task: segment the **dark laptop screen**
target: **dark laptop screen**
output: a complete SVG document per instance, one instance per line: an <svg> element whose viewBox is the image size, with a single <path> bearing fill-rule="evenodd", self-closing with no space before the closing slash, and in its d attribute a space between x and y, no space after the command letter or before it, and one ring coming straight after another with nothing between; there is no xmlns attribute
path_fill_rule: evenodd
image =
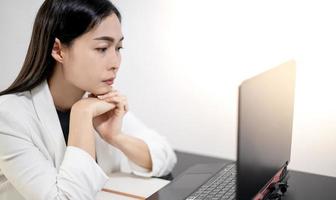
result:
<svg viewBox="0 0 336 200"><path fill-rule="evenodd" d="M238 161L237 171L238 187L238 199L252 199L258 192L279 170L290 158L294 99L295 71L295 65L294 61L290 61L250 79L243 82L239 89L238 141L238 153L237 157Z"/></svg>

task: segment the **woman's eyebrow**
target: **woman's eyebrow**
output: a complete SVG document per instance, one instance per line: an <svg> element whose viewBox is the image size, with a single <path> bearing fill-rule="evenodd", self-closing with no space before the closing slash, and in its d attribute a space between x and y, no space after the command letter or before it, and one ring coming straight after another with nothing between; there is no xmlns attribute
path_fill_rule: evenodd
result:
<svg viewBox="0 0 336 200"><path fill-rule="evenodd" d="M113 43L115 42L115 38L107 36L104 36L100 37L94 38L94 40L105 40L110 42ZM118 42L121 42L124 38L125 37L121 37Z"/></svg>

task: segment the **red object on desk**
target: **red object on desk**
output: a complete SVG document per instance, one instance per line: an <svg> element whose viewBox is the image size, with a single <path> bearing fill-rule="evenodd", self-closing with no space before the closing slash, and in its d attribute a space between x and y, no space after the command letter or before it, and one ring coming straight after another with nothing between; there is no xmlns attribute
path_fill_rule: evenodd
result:
<svg viewBox="0 0 336 200"><path fill-rule="evenodd" d="M271 191L272 192L270 187L275 184L281 181L281 178L283 173L286 169L285 168L287 167L282 167L284 168L281 168L271 180L261 189L253 199L254 200L263 200L267 194L268 195Z"/></svg>

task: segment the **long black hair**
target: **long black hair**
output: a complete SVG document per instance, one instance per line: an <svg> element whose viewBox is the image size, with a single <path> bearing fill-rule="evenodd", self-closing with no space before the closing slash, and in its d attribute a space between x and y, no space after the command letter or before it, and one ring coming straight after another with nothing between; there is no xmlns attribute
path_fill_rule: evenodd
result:
<svg viewBox="0 0 336 200"><path fill-rule="evenodd" d="M56 62L51 54L56 37L65 45L70 46L76 38L89 31L98 24L106 17L114 13L121 22L121 15L117 8L108 0L45 0L37 13L33 27L32 35L26 56L20 72L14 82L5 90L0 93L0 95L8 94L30 90L38 85L42 82L50 77Z"/></svg>

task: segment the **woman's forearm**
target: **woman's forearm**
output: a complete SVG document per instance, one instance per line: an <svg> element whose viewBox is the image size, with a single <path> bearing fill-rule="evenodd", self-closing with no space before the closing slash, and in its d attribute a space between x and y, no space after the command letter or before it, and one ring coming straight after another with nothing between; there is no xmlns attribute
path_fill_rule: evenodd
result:
<svg viewBox="0 0 336 200"><path fill-rule="evenodd" d="M149 149L146 143L140 139L124 134L119 134L110 144L114 146L120 150L131 160L138 165L145 168L149 170L152 170L152 162L150 154Z"/></svg>
<svg viewBox="0 0 336 200"><path fill-rule="evenodd" d="M69 132L68 145L70 146L74 146L82 149L87 152L95 159L95 153L96 155L95 146L94 129L92 123L92 117L90 113L85 111L85 110L78 108L75 105L71 110L70 119Z"/></svg>

